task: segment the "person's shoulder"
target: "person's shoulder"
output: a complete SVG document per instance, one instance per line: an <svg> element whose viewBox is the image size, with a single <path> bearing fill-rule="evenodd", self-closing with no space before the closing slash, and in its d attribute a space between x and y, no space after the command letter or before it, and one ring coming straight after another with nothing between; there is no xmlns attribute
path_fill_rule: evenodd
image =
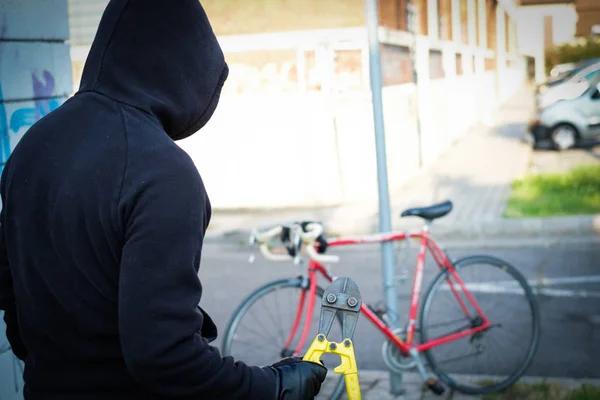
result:
<svg viewBox="0 0 600 400"><path fill-rule="evenodd" d="M130 170L138 171L144 174L143 170L148 170L155 174L159 172L168 175L176 174L179 179L201 180L197 167L188 153L172 140L156 120L142 112L137 112L125 109L125 128L127 139L127 157Z"/></svg>

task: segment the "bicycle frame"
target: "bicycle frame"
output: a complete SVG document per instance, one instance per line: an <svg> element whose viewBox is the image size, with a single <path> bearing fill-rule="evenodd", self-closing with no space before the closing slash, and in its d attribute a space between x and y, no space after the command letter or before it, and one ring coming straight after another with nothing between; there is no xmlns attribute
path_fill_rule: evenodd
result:
<svg viewBox="0 0 600 400"><path fill-rule="evenodd" d="M414 279L411 300L406 341L399 338L383 320L364 303L361 307L361 313L383 333L391 342L395 344L404 355L408 355L410 350L421 352L487 329L491 326L489 321L456 272L452 264L429 234L426 226L420 233L395 232L387 234L378 234L361 237L353 237L334 239L328 242L328 247L333 247L379 243L412 239L420 239L420 245ZM421 344L414 344L415 325L418 317L418 307L421 291L422 279L427 249L431 254L440 269L447 269L449 274L446 280L466 317L470 318L471 314L464 300L460 295L459 291L463 293L466 298L482 321L481 325L455 333L433 339ZM336 277L330 274L322 264L311 259L308 265L309 286L308 291L308 301L306 302L307 290L302 291L292 330L283 348L289 348L297 332L304 310L304 304L307 303L306 322L294 354L299 355L306 341L309 331L313 313L317 286L317 274L321 274L327 281L332 282ZM455 287L457 283L459 290Z"/></svg>

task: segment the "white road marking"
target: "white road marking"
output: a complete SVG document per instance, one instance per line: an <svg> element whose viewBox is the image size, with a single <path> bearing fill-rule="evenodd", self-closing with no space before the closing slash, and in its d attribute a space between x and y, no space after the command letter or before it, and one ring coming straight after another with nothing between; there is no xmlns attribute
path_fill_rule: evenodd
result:
<svg viewBox="0 0 600 400"><path fill-rule="evenodd" d="M600 282L600 275L592 275L590 276L547 278L540 280L532 280L528 282L532 287L534 294L543 296L556 297L579 298L600 298L600 291L595 291L571 289L554 289L546 288L546 286L559 285L569 285L587 283L595 283ZM496 282L469 283L465 284L466 289L472 292L513 294L524 295L524 291L519 287L517 282L513 281L499 281ZM455 284L455 290L462 291L459 286ZM450 290L449 286L443 286L442 290Z"/></svg>
<svg viewBox="0 0 600 400"><path fill-rule="evenodd" d="M528 284L533 287L559 285L579 284L586 283L600 283L600 275L590 275L588 276L565 277L551 278L543 278L540 280L528 280ZM504 286L518 286L518 282L513 280L509 281L498 281L495 283Z"/></svg>

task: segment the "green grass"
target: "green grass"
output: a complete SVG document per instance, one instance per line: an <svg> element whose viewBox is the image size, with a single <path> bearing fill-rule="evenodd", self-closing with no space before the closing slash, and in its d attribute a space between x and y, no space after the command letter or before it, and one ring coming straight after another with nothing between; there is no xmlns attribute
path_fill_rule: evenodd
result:
<svg viewBox="0 0 600 400"><path fill-rule="evenodd" d="M574 389L570 389L555 383L550 383L542 382L532 384L518 383L501 393L489 394L483 397L486 400L578 400L600 400L600 387L584 384L579 387Z"/></svg>
<svg viewBox="0 0 600 400"><path fill-rule="evenodd" d="M591 214L600 213L600 165L582 165L566 173L560 174L547 174L531 175L513 183L511 195L508 201L504 216L509 218L561 216Z"/></svg>

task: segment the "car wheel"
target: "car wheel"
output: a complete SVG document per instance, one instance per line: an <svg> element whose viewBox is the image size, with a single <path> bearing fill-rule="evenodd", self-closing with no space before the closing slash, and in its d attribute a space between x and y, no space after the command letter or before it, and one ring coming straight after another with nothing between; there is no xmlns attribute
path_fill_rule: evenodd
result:
<svg viewBox="0 0 600 400"><path fill-rule="evenodd" d="M567 124L559 124L552 130L551 137L552 142L555 148L560 151L568 149L575 146L577 142L578 138L578 133L575 127L571 125Z"/></svg>

